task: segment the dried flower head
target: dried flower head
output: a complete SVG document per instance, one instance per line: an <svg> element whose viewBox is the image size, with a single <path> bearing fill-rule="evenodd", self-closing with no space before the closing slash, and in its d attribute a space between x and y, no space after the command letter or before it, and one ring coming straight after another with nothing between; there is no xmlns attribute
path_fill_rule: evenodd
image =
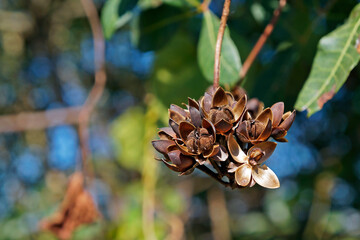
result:
<svg viewBox="0 0 360 240"><path fill-rule="evenodd" d="M246 114L244 121L240 123L238 129L237 127L236 133L240 141L254 144L265 141L270 137L272 128L272 112L270 108L268 108L264 110L254 119L251 118L250 114Z"/></svg>
<svg viewBox="0 0 360 240"><path fill-rule="evenodd" d="M201 100L201 109L203 114L205 118L209 119L214 125L216 129L217 133L224 134L228 133L240 119L244 113L247 100L245 93L239 100L236 101L232 94L229 92L224 91L220 86L213 95L206 93Z"/></svg>
<svg viewBox="0 0 360 240"><path fill-rule="evenodd" d="M281 186L278 179L274 172L263 163L271 156L276 147L276 143L272 142L263 142L252 146L248 151L246 155L231 134L228 139L228 146L230 153L233 158L238 164L230 167L230 172L235 172L235 179L237 184L243 187L245 187L249 185L252 186L256 183L264 187L269 188L277 188Z"/></svg>
<svg viewBox="0 0 360 240"><path fill-rule="evenodd" d="M160 160L164 162L166 166L172 170L180 173L180 175L189 174L197 168L209 175L222 184L234 188L252 187L257 184L267 188L277 188L281 185L275 173L263 164L271 155L275 149L277 144L270 141L271 137L277 141L286 141L285 136L295 118L295 112L288 112L284 114L284 103L276 103L270 108L264 109L264 104L256 99L247 100L246 92L241 88L237 87L230 93L220 87L216 89L212 87L205 92L204 96L200 98L199 102L189 98L185 109L175 105L171 105L169 111L169 127L161 128L158 134L160 139L152 142L155 149L163 156ZM207 167L211 165L216 172Z"/></svg>
<svg viewBox="0 0 360 240"><path fill-rule="evenodd" d="M295 111L291 112L289 111L284 114L284 104L283 102L279 102L274 104L271 108L273 114L272 131L271 136L276 140L282 142L286 142L288 141L284 138L287 134L287 132L291 126L295 119L296 113Z"/></svg>

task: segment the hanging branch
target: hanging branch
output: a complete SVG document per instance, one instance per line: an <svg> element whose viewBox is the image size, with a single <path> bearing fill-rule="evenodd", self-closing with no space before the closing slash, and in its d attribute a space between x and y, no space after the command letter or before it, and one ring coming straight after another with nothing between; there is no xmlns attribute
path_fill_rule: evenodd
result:
<svg viewBox="0 0 360 240"><path fill-rule="evenodd" d="M221 18L220 25L218 33L217 38L215 49L215 53L214 70L214 80L213 85L215 88L219 87L220 69L220 61L222 42L226 26L227 19L230 11L230 8L231 0L225 0L225 1Z"/></svg>
<svg viewBox="0 0 360 240"><path fill-rule="evenodd" d="M265 43L267 39L273 31L274 27L277 22L282 10L286 4L286 0L280 0L278 8L274 11L273 16L269 24L265 28L263 33L258 40L248 56L245 61L240 72L240 81L245 77L253 62L262 48Z"/></svg>
<svg viewBox="0 0 360 240"><path fill-rule="evenodd" d="M105 43L103 33L96 7L92 1L93 0L81 0L85 13L89 21L94 41L94 56L95 78L95 82L80 112L78 120L79 122L79 137L81 149L82 157L82 162L83 172L90 174L87 171L87 162L91 157L91 153L89 149L88 142L89 135L88 131L88 127L91 114L95 108L103 93L106 81L105 62Z"/></svg>

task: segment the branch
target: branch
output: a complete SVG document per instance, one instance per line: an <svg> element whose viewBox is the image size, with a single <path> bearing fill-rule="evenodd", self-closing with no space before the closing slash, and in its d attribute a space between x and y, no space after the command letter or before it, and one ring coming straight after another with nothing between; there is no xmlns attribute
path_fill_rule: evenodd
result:
<svg viewBox="0 0 360 240"><path fill-rule="evenodd" d="M95 82L82 108L78 118L79 122L79 137L82 155L82 159L83 171L86 172L87 162L91 157L91 155L88 144L88 126L90 117L96 105L100 99L103 93L106 81L105 62L105 43L103 34L99 18L96 7L92 0L81 0L85 13L89 21L94 41L94 55L95 77Z"/></svg>
<svg viewBox="0 0 360 240"><path fill-rule="evenodd" d="M226 26L227 19L230 11L229 9L230 9L231 0L225 0L225 1L221 18L220 25L218 33L217 38L215 49L215 53L214 70L214 80L213 85L215 88L219 87L220 69L220 61L222 42Z"/></svg>
<svg viewBox="0 0 360 240"><path fill-rule="evenodd" d="M274 11L273 16L269 24L265 28L263 33L260 37L248 56L244 63L240 72L240 81L245 77L253 62L262 48L268 38L272 32L276 23L277 23L278 19L283 8L286 4L286 0L280 0L278 8Z"/></svg>
<svg viewBox="0 0 360 240"><path fill-rule="evenodd" d="M34 112L25 112L17 114L8 115L0 116L0 133L15 132L23 131L28 130L38 130L65 124L77 124L80 113L81 107L70 107L68 108L62 108L50 110Z"/></svg>

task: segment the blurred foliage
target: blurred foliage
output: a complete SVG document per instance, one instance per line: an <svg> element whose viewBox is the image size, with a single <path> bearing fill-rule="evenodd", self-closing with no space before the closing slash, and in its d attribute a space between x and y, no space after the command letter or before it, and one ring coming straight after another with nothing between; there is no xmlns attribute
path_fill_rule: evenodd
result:
<svg viewBox="0 0 360 240"><path fill-rule="evenodd" d="M359 239L360 213L360 131L359 127L360 113L360 69L356 66L332 100L326 103L322 110L307 118L305 113L300 113L288 135L289 143L279 144L268 164L280 178L282 188L271 191L256 187L242 191L223 189L213 180L196 171L192 175L179 177L156 160L149 140L155 138L157 128L167 125L167 109L171 103L180 104L187 101L187 97L198 98L210 84L212 67L201 65L202 60L212 61L211 45L201 45L206 21L217 22L222 10L223 1L212 1L204 17L198 0L141 0L137 1L115 0L95 0L106 35L106 59L108 79L106 91L92 119L90 131L90 142L96 179L88 188L95 198L103 215L99 222L78 229L72 239L214 239L218 236L228 236L232 239ZM90 28L79 1L43 0L2 0L0 5L0 110L2 115L27 111L44 110L83 104L93 82L93 42ZM59 126L48 129L0 135L0 239L55 239L51 233L38 231L38 221L54 212L63 198L68 177L75 169L80 156L76 126ZM343 25L358 2L354 0L307 0L289 2L267 42L242 83L251 97L258 97L268 106L275 101L285 101L286 111L292 108L303 85L310 73L320 39ZM223 47L231 49L229 64L238 70L241 66L240 57L244 60L271 18L278 0L233 0L228 24L229 33ZM222 83L233 84L237 78L223 70Z"/></svg>

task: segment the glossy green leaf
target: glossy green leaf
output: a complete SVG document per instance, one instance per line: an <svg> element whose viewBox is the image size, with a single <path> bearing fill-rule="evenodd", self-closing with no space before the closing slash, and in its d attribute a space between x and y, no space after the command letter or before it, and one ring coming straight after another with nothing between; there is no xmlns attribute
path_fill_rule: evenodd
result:
<svg viewBox="0 0 360 240"><path fill-rule="evenodd" d="M171 38L175 35L181 21L194 15L194 13L190 11L184 11L177 7L171 6L167 4L163 4L156 8L148 9L143 11L140 15L135 24L132 25L132 39L134 44L142 51L158 50L167 44Z"/></svg>
<svg viewBox="0 0 360 240"><path fill-rule="evenodd" d="M204 12L204 17L198 45L198 62L203 74L209 82L213 82L214 64L214 58L217 35L220 23L219 19L215 15L209 11ZM220 76L220 84L234 84L239 78L239 74L241 67L241 62L239 54L237 49L235 45L230 36L229 30L227 28L225 32L222 45L221 57Z"/></svg>
<svg viewBox="0 0 360 240"><path fill-rule="evenodd" d="M101 13L101 20L103 28L105 38L109 39L114 34L117 29L121 27L129 21L133 15L131 11L136 5L138 1L139 0L109 0L105 2L105 3Z"/></svg>
<svg viewBox="0 0 360 240"><path fill-rule="evenodd" d="M296 109L301 111L308 110L308 116L320 110L325 102L331 99L338 90L339 90L346 80L350 72L359 62L360 56L356 49L356 41L360 33L360 3L353 10L347 22L336 29L321 39L318 45L318 50L309 76L299 95L295 105Z"/></svg>

